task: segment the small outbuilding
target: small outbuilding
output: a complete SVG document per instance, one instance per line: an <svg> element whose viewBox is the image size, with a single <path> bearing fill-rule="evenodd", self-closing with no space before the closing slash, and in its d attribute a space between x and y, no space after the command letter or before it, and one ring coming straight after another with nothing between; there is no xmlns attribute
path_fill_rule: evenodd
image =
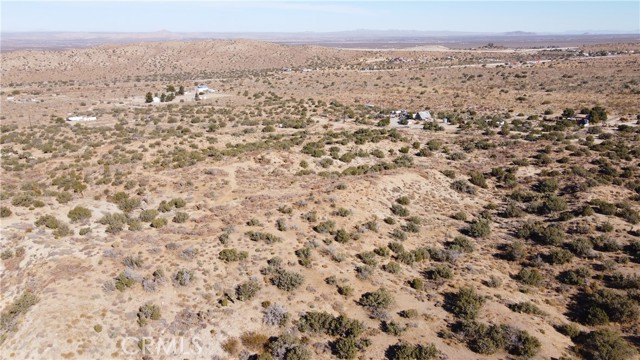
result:
<svg viewBox="0 0 640 360"><path fill-rule="evenodd" d="M429 111L421 111L415 114L415 119L418 120L431 120L432 118L432 117Z"/></svg>

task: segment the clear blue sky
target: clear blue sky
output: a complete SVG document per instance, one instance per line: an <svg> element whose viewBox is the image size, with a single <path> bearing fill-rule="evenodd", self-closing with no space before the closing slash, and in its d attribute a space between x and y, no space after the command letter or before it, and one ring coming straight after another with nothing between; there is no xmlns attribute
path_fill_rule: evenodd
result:
<svg viewBox="0 0 640 360"><path fill-rule="evenodd" d="M638 32L640 28L640 1L412 1L406 2L392 1L253 1L227 2L213 1L179 2L175 1L0 1L2 32L36 31L146 32L164 30L179 32L323 32L362 29L384 30L388 29L411 30L493 32L520 31L546 32L589 31L609 31Z"/></svg>

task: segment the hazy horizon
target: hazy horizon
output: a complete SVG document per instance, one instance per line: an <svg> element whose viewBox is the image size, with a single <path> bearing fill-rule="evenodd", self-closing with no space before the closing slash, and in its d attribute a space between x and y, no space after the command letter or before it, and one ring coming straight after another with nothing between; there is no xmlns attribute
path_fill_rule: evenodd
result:
<svg viewBox="0 0 640 360"><path fill-rule="evenodd" d="M185 2L161 1L115 2L83 1L68 2L51 1L2 1L2 33L44 32L139 33L151 33L163 31L178 33L326 33L354 31L485 33L530 32L541 34L577 34L581 33L602 34L635 34L640 32L640 2L634 1L423 1L398 2L378 1L330 1L231 2L211 1Z"/></svg>

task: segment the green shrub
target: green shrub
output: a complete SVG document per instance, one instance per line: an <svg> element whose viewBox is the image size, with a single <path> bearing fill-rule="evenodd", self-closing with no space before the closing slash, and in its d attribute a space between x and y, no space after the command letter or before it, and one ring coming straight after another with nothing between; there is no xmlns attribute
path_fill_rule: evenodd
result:
<svg viewBox="0 0 640 360"><path fill-rule="evenodd" d="M428 278L432 280L437 281L449 279L453 278L453 271L449 266L444 264L439 264L441 265L437 265L428 271L427 274Z"/></svg>
<svg viewBox="0 0 640 360"><path fill-rule="evenodd" d="M383 270L392 274L396 274L400 272L401 271L401 267L397 262L393 262L393 261L383 265Z"/></svg>
<svg viewBox="0 0 640 360"><path fill-rule="evenodd" d="M258 232L250 231L245 233L245 235L247 235L251 241L263 241L267 243L268 244L270 244L283 241L280 237L279 237L270 233Z"/></svg>
<svg viewBox="0 0 640 360"><path fill-rule="evenodd" d="M631 344L624 339L615 331L607 329L599 329L591 332L579 337L577 341L578 345L577 350L585 359L592 360L625 360L634 358L638 353Z"/></svg>
<svg viewBox="0 0 640 360"><path fill-rule="evenodd" d="M545 315L545 313L539 308L534 304L530 302L519 302L521 303L516 303L509 305L509 307L512 311L520 313L523 313L535 315Z"/></svg>
<svg viewBox="0 0 640 360"><path fill-rule="evenodd" d="M424 283L422 279L418 278L415 278L411 280L410 279L409 284L413 289L418 290L422 290L424 286Z"/></svg>
<svg viewBox="0 0 640 360"><path fill-rule="evenodd" d="M373 292L366 292L360 297L359 304L364 307L372 310L385 309L389 307L394 301L393 297L389 291L383 288L381 288Z"/></svg>
<svg viewBox="0 0 640 360"><path fill-rule="evenodd" d="M573 256L571 252L564 249L553 249L549 254L549 262L554 265L560 265L568 263L572 260Z"/></svg>
<svg viewBox="0 0 640 360"><path fill-rule="evenodd" d="M465 180L459 179L460 180L456 180L451 183L451 188L456 191L460 193L471 194L469 195L474 195L476 194L476 190L469 182Z"/></svg>
<svg viewBox="0 0 640 360"><path fill-rule="evenodd" d="M88 209L80 206L76 206L76 207L69 211L67 215L72 222L89 219L90 218L92 214L91 210Z"/></svg>
<svg viewBox="0 0 640 360"><path fill-rule="evenodd" d="M53 229L57 229L61 224L59 220L53 216L51 215L44 215L46 216L42 216L36 220L35 225L38 226L45 226L46 228Z"/></svg>
<svg viewBox="0 0 640 360"><path fill-rule="evenodd" d="M138 319L138 323L141 327L147 324L147 320L158 320L161 318L161 314L160 307L156 305L148 303L139 308L137 315Z"/></svg>
<svg viewBox="0 0 640 360"><path fill-rule="evenodd" d="M186 222L189 218L189 216L187 213L183 212L176 212L172 220L175 223L182 223Z"/></svg>
<svg viewBox="0 0 640 360"><path fill-rule="evenodd" d="M491 229L489 220L480 218L482 219L475 219L466 230L467 234L475 238L485 238L489 236L491 232Z"/></svg>
<svg viewBox="0 0 640 360"><path fill-rule="evenodd" d="M186 286L190 284L194 277L194 272L189 270L183 269L180 270L176 272L173 277L174 283L180 286Z"/></svg>
<svg viewBox="0 0 640 360"><path fill-rule="evenodd" d="M424 345L416 345L405 343L397 343L399 344L392 345L386 350L387 358L390 360L429 360L438 357L440 353L433 344Z"/></svg>
<svg viewBox="0 0 640 360"><path fill-rule="evenodd" d="M525 245L522 241L515 241L505 246L505 251L504 255L507 260L514 261L520 261L524 258L526 254L526 250Z"/></svg>
<svg viewBox="0 0 640 360"><path fill-rule="evenodd" d="M463 319L471 320L476 318L484 302L484 298L476 293L475 289L471 287L464 287L454 294L449 294L447 299L446 308L455 315Z"/></svg>
<svg viewBox="0 0 640 360"><path fill-rule="evenodd" d="M279 288L281 290L287 291L291 291L301 286L304 281L304 276L298 273L281 270L278 274L271 279L272 284Z"/></svg>
<svg viewBox="0 0 640 360"><path fill-rule="evenodd" d="M337 230L335 235L334 240L339 243L346 243L351 240L352 236L352 235L347 232L347 231L343 229L338 229L340 230Z"/></svg>
<svg viewBox="0 0 640 360"><path fill-rule="evenodd" d="M557 278L562 283L570 285L585 285L587 280L590 276L590 272L588 268L580 267L580 268L564 271L559 274Z"/></svg>
<svg viewBox="0 0 640 360"><path fill-rule="evenodd" d="M123 230L125 225L128 221L127 216L121 213L110 213L103 216L98 222L103 225L107 226L106 232L111 234L115 234Z"/></svg>
<svg viewBox="0 0 640 360"><path fill-rule="evenodd" d="M487 188L487 185L485 177L483 173L476 171L472 171L469 173L470 179L469 177L469 182L474 185L478 186L482 188Z"/></svg>
<svg viewBox="0 0 640 360"><path fill-rule="evenodd" d="M158 215L158 211L154 209L148 209L141 211L141 212L139 216L140 221L146 222L150 222L154 220L157 216Z"/></svg>
<svg viewBox="0 0 640 360"><path fill-rule="evenodd" d="M115 279L115 286L117 290L122 291L134 285L135 284L135 280L127 275L125 272L121 272Z"/></svg>
<svg viewBox="0 0 640 360"><path fill-rule="evenodd" d="M223 261L228 262L232 262L244 260L248 257L248 252L244 251L239 251L234 248L230 249L224 249L219 252L219 254L218 258Z"/></svg>
<svg viewBox="0 0 640 360"><path fill-rule="evenodd" d="M12 215L12 211L7 207L4 206L0 207L0 218L4 218L8 217Z"/></svg>
<svg viewBox="0 0 640 360"><path fill-rule="evenodd" d="M391 207L391 211L394 215L398 216L405 217L409 216L409 210L403 206L399 204L393 204Z"/></svg>
<svg viewBox="0 0 640 360"><path fill-rule="evenodd" d="M166 218L155 218L151 223L151 227L159 229L167 225L168 221Z"/></svg>
<svg viewBox="0 0 640 360"><path fill-rule="evenodd" d="M250 280L240 284L236 287L235 291L237 298L241 301L247 301L253 299L261 288L260 284L254 280Z"/></svg>
<svg viewBox="0 0 640 360"><path fill-rule="evenodd" d="M544 283L544 278L542 274L538 270L534 268L524 267L526 268L522 268L515 278L522 283L527 285L539 287Z"/></svg>

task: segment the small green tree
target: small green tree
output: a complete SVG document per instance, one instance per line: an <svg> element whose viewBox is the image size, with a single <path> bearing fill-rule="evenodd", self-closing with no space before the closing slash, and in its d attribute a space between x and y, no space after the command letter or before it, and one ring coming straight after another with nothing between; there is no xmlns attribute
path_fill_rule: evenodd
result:
<svg viewBox="0 0 640 360"><path fill-rule="evenodd" d="M152 103L153 101L153 94L151 92L147 92L145 98L145 103Z"/></svg>

